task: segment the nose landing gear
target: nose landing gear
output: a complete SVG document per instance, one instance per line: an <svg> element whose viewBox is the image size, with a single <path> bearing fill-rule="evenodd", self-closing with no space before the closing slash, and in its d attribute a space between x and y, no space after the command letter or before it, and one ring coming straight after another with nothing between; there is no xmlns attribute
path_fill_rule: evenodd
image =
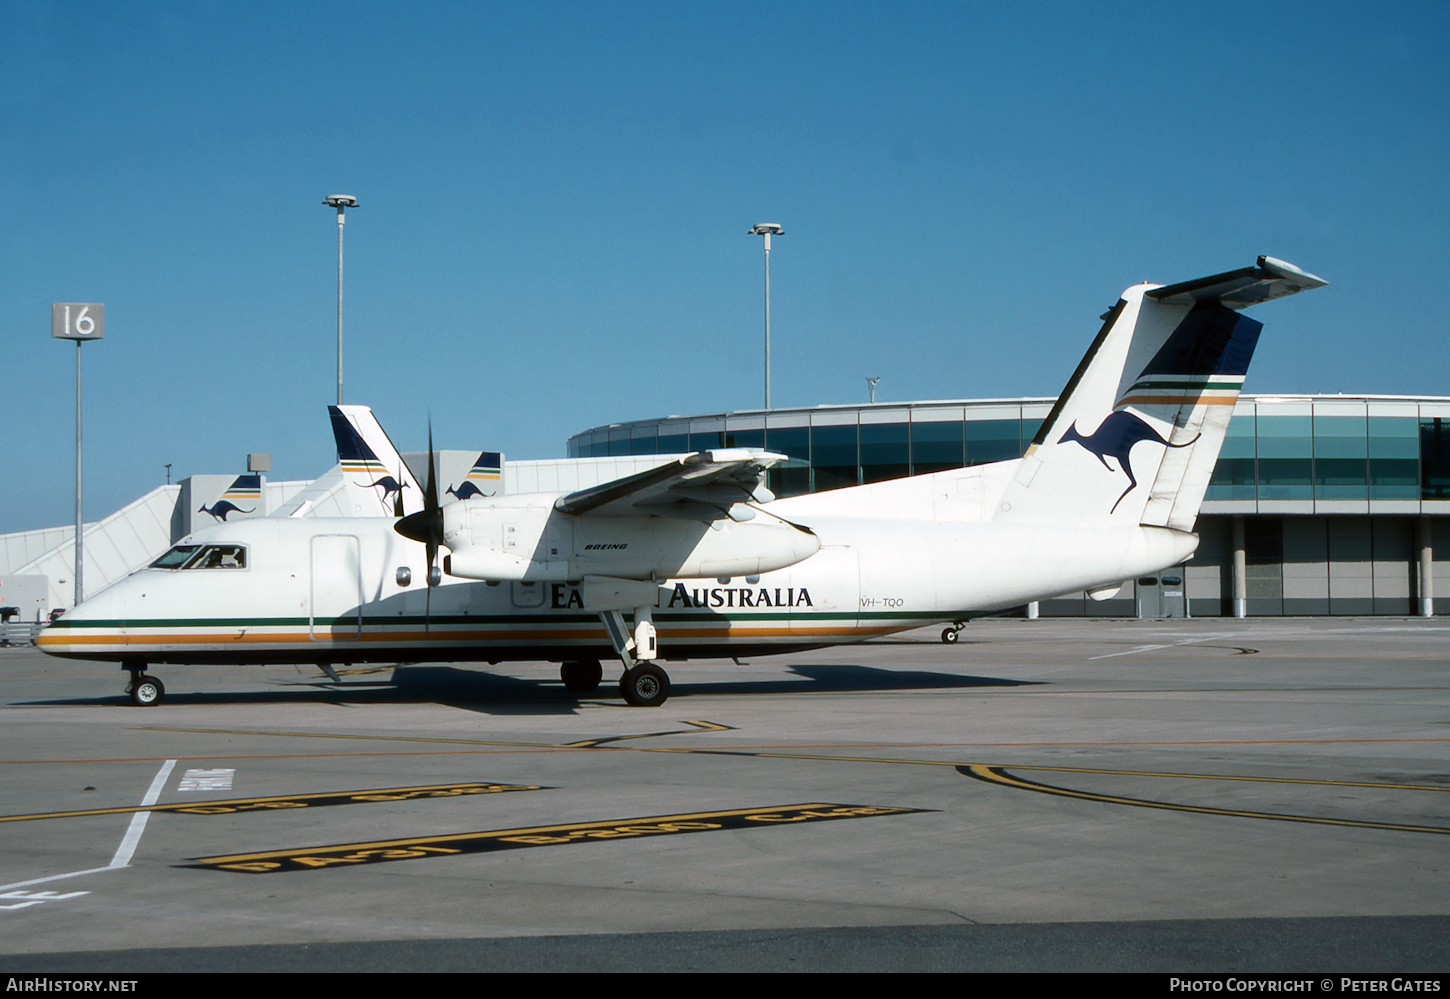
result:
<svg viewBox="0 0 1450 999"><path fill-rule="evenodd" d="M157 705L164 699L165 691L163 683L158 679L145 673L146 663L123 663L123 668L131 674L125 690L134 705L144 707Z"/></svg>

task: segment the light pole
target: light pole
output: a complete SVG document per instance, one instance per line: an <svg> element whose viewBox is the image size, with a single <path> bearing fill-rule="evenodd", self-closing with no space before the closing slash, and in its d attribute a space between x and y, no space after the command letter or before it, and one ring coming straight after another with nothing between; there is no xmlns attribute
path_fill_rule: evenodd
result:
<svg viewBox="0 0 1450 999"><path fill-rule="evenodd" d="M875 404L876 388L882 376L867 376L866 379L868 383L869 391L869 399L870 403Z"/></svg>
<svg viewBox="0 0 1450 999"><path fill-rule="evenodd" d="M52 338L74 340L76 345L76 477L74 555L74 605L78 606L84 599L83 570L82 436L82 406L81 347L85 340L101 340L104 336L104 305L100 303L52 303Z"/></svg>
<svg viewBox="0 0 1450 999"><path fill-rule="evenodd" d="M343 229L345 222L345 209L359 207L356 198L350 195L330 195L324 199L323 204L337 209L338 241L337 333L337 403L340 407L343 403L343 243Z"/></svg>
<svg viewBox="0 0 1450 999"><path fill-rule="evenodd" d="M783 228L777 223L760 223L753 227L748 233L764 236L764 404L766 411L771 408L770 308L770 277L769 262L772 235L783 235Z"/></svg>

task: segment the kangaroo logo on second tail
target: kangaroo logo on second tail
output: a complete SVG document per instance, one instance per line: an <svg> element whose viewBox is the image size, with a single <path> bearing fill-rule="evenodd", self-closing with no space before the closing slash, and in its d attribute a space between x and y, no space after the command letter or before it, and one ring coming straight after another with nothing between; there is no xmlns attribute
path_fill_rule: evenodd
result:
<svg viewBox="0 0 1450 999"><path fill-rule="evenodd" d="M219 522L226 522L227 516L232 513L251 514L255 512L255 508L251 510L245 510L226 500L218 500L210 509L204 505L197 511L207 513Z"/></svg>
<svg viewBox="0 0 1450 999"><path fill-rule="evenodd" d="M1075 421L1060 438L1059 443L1075 442L1097 457L1106 469L1114 470L1107 460L1110 455L1129 479L1129 485L1114 504L1110 514L1138 484L1132 469L1130 455L1133 447L1143 441L1153 441L1166 447L1179 448L1190 446L1199 439L1196 435L1193 440L1178 444L1171 444L1142 419L1131 412L1120 410L1109 414L1091 435L1084 436L1076 431Z"/></svg>

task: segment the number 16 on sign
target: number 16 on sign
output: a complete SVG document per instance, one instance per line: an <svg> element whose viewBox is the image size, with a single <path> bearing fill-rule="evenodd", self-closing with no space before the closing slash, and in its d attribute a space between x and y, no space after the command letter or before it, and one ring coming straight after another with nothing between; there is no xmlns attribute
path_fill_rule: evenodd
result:
<svg viewBox="0 0 1450 999"><path fill-rule="evenodd" d="M52 303L52 338L78 340L98 340L104 338L104 305L100 303Z"/></svg>

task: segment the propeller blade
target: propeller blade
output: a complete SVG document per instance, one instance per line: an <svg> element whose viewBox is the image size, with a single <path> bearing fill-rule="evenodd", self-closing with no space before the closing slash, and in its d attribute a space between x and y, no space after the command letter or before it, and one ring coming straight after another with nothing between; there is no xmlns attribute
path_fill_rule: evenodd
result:
<svg viewBox="0 0 1450 999"><path fill-rule="evenodd" d="M397 533L411 540L428 545L428 563L430 571L435 562L438 546L442 543L444 527L434 468L435 458L430 418L429 432L428 471L423 499L424 510L401 518L395 526Z"/></svg>
<svg viewBox="0 0 1450 999"><path fill-rule="evenodd" d="M426 540L427 567L425 599L425 632L431 631L431 592L435 585L436 562L439 544L442 539L444 523L438 494L435 471L435 456L430 414L428 422L429 439L427 484L424 499L424 513L429 515L430 536Z"/></svg>
<svg viewBox="0 0 1450 999"><path fill-rule="evenodd" d="M444 521L438 494L435 470L435 456L430 417L429 424L428 472L423 500L424 510L400 518L394 526L394 530L401 536L426 545L427 570L425 577L425 631L431 629L431 590L436 585L435 578L438 550L443 541ZM398 515L402 514L401 493L396 507Z"/></svg>

